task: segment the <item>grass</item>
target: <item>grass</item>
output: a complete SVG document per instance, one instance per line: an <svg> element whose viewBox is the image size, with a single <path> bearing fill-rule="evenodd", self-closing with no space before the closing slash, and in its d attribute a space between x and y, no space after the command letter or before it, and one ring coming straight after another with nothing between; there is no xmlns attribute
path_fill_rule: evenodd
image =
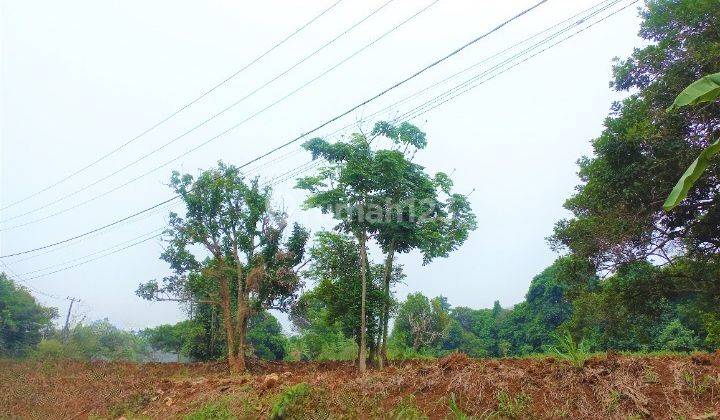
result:
<svg viewBox="0 0 720 420"><path fill-rule="evenodd" d="M698 376L688 371L684 371L681 376L683 381L685 385L696 398L702 396L709 391L712 385L713 379L707 375L703 375L698 378Z"/></svg>
<svg viewBox="0 0 720 420"><path fill-rule="evenodd" d="M452 415L455 420L474 420L473 416L470 416L463 411L462 410L457 403L454 392L450 395L449 405Z"/></svg>
<svg viewBox="0 0 720 420"><path fill-rule="evenodd" d="M185 420L221 420L236 419L225 401L219 401L206 404L195 411L189 414L184 417Z"/></svg>
<svg viewBox="0 0 720 420"><path fill-rule="evenodd" d="M151 402L151 397L149 393L145 392L140 392L133 395L126 400L113 406L109 409L109 413L112 418L127 416L135 417Z"/></svg>
<svg viewBox="0 0 720 420"><path fill-rule="evenodd" d="M530 411L530 404L532 400L530 396L522 392L515 396L510 395L507 391L500 391L497 395L497 408L494 413L495 417L511 419L517 419L529 417Z"/></svg>
<svg viewBox="0 0 720 420"><path fill-rule="evenodd" d="M426 419L428 418L417 405L415 402L415 396L411 394L404 397L400 402L393 410L390 415L390 418L396 420L415 420Z"/></svg>
<svg viewBox="0 0 720 420"><path fill-rule="evenodd" d="M313 389L309 384L302 382L288 387L276 397L270 412L270 419L286 419L299 418L301 414L306 413L309 405L310 399ZM316 409L317 407L312 407Z"/></svg>

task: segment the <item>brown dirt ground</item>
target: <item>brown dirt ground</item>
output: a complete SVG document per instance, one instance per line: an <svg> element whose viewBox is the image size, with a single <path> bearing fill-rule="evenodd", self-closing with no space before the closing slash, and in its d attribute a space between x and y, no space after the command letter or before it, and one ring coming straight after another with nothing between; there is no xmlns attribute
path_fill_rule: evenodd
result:
<svg viewBox="0 0 720 420"><path fill-rule="evenodd" d="M620 356L614 353L591 359L582 370L552 358L532 359L471 359L458 353L438 360L418 360L394 363L382 371L371 370L364 376L358 375L353 365L345 362L254 362L246 375L229 376L223 364L140 364L115 362L41 361L0 361L0 418L148 418L180 418L210 403L221 402L239 418L266 418L278 395L289 386L304 381L314 389L304 408L307 418L406 418L409 414L399 414L398 407L412 405L430 418L456 418L449 408L451 394L462 411L476 418L574 418L598 419L657 418L714 419L720 415L720 351L714 354L687 356Z"/></svg>

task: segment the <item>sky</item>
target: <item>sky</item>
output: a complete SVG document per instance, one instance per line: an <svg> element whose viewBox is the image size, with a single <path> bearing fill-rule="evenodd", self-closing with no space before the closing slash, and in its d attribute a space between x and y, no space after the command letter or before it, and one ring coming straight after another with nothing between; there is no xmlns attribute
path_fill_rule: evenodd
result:
<svg viewBox="0 0 720 420"><path fill-rule="evenodd" d="M279 47L188 108L142 136L136 137L238 70L337 1L329 0L243 2L219 0L209 2L168 0L80 1L3 0L0 4L1 21L0 112L0 254L7 255L73 237L172 197L168 182L172 169L194 174L221 161L238 166L342 113L531 6L536 0L481 1L461 0L344 0ZM479 225L461 249L424 267L417 252L399 256L408 278L396 290L400 299L417 290L431 297L443 294L453 306L490 307L496 299L506 308L523 300L531 279L558 258L546 243L555 222L570 215L562 206L578 183L576 161L591 152L591 140L599 135L612 102L624 97L609 87L613 57L626 57L642 43L638 36L638 3L410 121L426 132L429 146L414 158L431 172L451 172L457 192L468 193ZM81 299L74 316L90 320L106 318L122 328L137 329L185 319L185 311L176 303L143 301L133 293L139 283L169 275L168 265L159 259L163 244L150 236L167 224L167 213L182 208L165 206L81 239L36 252L0 259L0 269L29 287L42 303L67 311L69 295ZM393 119L477 74L481 81L578 30L574 28L531 50L532 40L494 58L497 53L600 2L596 0L551 0L393 91L311 135L336 139L383 119ZM245 168L249 175L274 184L274 204L315 232L333 224L318 212L300 210L305 193L293 189L293 181L310 157L295 143ZM477 62L478 67L395 106L391 105ZM74 176L58 182L132 139L128 145ZM627 0L586 21L585 25L627 4ZM194 130L197 125L239 100L238 104ZM527 55L499 64L521 50Z"/></svg>

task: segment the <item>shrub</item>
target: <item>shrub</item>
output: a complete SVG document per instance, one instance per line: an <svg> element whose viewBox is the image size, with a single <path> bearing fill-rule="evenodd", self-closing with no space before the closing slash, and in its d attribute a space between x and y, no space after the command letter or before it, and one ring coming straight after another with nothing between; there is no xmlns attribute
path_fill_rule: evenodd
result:
<svg viewBox="0 0 720 420"><path fill-rule="evenodd" d="M582 339L578 344L569 332L564 333L566 334L554 334L554 337L557 343L555 347L551 347L551 351L562 359L569 361L572 366L578 368L583 368L585 363L589 357L589 345Z"/></svg>
<svg viewBox="0 0 720 420"><path fill-rule="evenodd" d="M185 416L185 420L224 420L233 419L237 418L233 415L225 402L217 402L213 403L208 403L197 410Z"/></svg>
<svg viewBox="0 0 720 420"><path fill-rule="evenodd" d="M390 418L397 420L413 420L426 419L428 418L415 403L415 396L411 394L402 399L398 405L394 409L390 414Z"/></svg>
<svg viewBox="0 0 720 420"><path fill-rule="evenodd" d="M531 400L531 397L523 392L514 397L512 397L507 391L500 391L497 396L498 403L496 413L498 417L502 418L517 419L526 417L528 413Z"/></svg>
<svg viewBox="0 0 720 420"><path fill-rule="evenodd" d="M281 394L279 394L271 410L270 417L272 419L282 419L299 418L303 412L308 401L308 398L312 391L312 387L306 383L299 383L285 389Z"/></svg>

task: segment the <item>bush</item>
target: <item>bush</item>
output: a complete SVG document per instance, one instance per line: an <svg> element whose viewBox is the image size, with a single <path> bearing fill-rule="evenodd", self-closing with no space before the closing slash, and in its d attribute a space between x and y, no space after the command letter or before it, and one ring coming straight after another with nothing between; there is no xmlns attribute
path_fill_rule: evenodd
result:
<svg viewBox="0 0 720 420"><path fill-rule="evenodd" d="M216 402L207 404L195 411L189 414L184 417L185 420L224 420L233 419L237 418L233 415L225 402Z"/></svg>
<svg viewBox="0 0 720 420"><path fill-rule="evenodd" d="M306 407L312 388L308 383L299 383L285 389L282 393L278 395L272 407L270 415L270 419L285 419L300 418Z"/></svg>
<svg viewBox="0 0 720 420"><path fill-rule="evenodd" d="M585 363L589 357L589 346L585 340L581 340L580 343L576 343L569 331L564 334L556 334L554 335L557 342L556 346L551 348L552 352L562 359L569 361L572 366L578 368L583 368Z"/></svg>

